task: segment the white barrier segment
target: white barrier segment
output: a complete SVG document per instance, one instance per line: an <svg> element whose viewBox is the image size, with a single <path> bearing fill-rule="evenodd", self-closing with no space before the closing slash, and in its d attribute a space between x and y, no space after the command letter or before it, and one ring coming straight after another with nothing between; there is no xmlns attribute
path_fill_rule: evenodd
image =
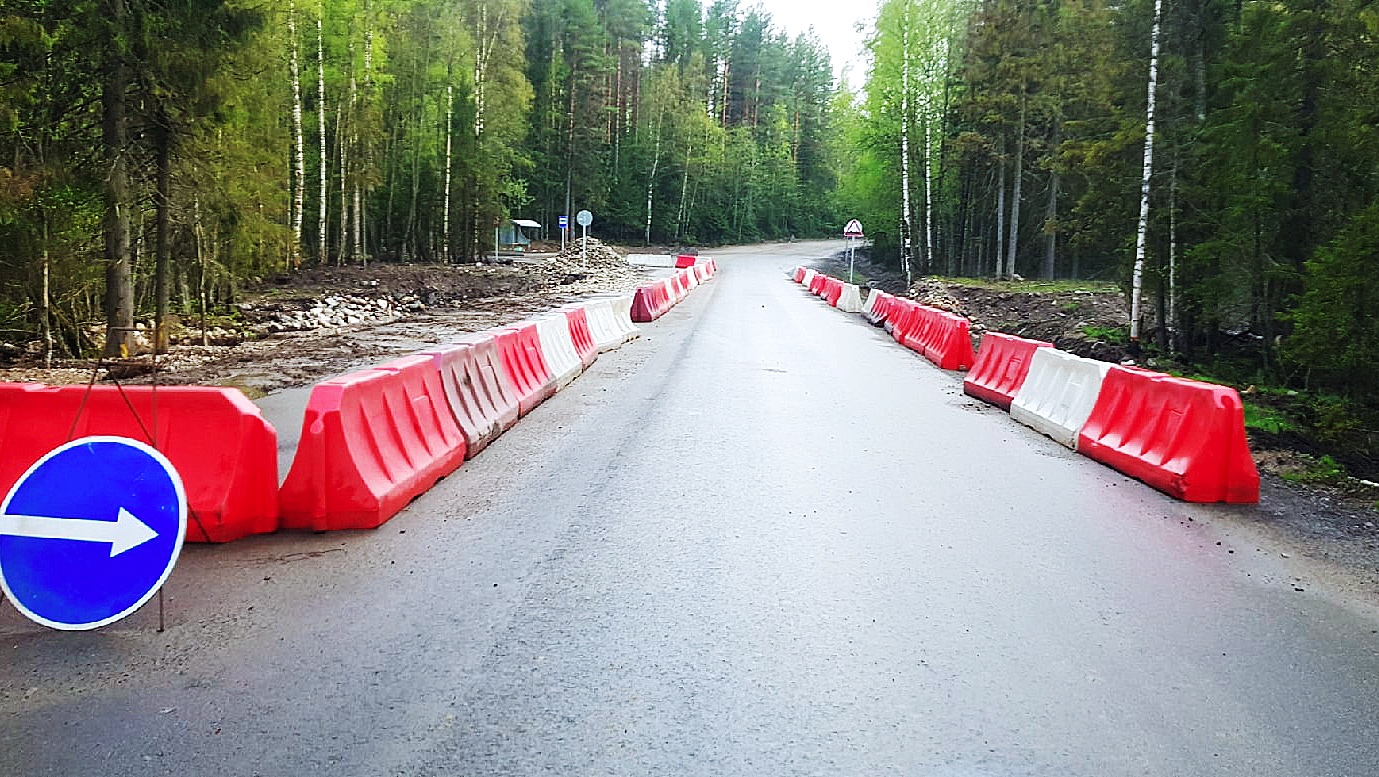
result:
<svg viewBox="0 0 1379 777"><path fill-rule="evenodd" d="M816 274L814 270L810 269L806 269L805 274L800 284L807 290L810 286Z"/></svg>
<svg viewBox="0 0 1379 777"><path fill-rule="evenodd" d="M1035 351L1026 380L1014 399L1010 409L1012 418L1048 436L1066 446L1075 449L1079 433L1094 408L1105 376L1111 367L1109 363L1086 359L1052 348L1040 348Z"/></svg>
<svg viewBox="0 0 1379 777"><path fill-rule="evenodd" d="M875 312L874 307L876 302L879 298L879 292L875 289L871 289L868 294L861 312L868 317L874 316Z"/></svg>
<svg viewBox="0 0 1379 777"><path fill-rule="evenodd" d="M858 286L854 284L843 284L843 289L837 304L837 309L843 312L850 313L861 313L863 308L860 296L860 290Z"/></svg>
<svg viewBox="0 0 1379 777"><path fill-rule="evenodd" d="M627 257L629 264L640 266L670 268L674 268L676 263L676 257L671 255L628 254Z"/></svg>
<svg viewBox="0 0 1379 777"><path fill-rule="evenodd" d="M568 320L563 312L539 316L532 320L536 323L543 357L556 381L558 391L567 386L583 371L583 365L574 346L569 327Z"/></svg>
<svg viewBox="0 0 1379 777"><path fill-rule="evenodd" d="M623 295L612 298L612 304L614 316L614 321L622 335L624 343L640 336L640 330L630 318L630 313L633 302L633 295Z"/></svg>
<svg viewBox="0 0 1379 777"><path fill-rule="evenodd" d="M581 304L587 316L591 336L598 351L602 353L615 348L622 344L623 337L614 319L613 304L612 300L607 298L591 299Z"/></svg>

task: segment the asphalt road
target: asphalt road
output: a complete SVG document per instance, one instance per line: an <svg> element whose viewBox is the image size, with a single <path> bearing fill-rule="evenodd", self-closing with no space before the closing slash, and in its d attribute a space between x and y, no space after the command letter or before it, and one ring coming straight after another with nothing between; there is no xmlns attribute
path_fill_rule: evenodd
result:
<svg viewBox="0 0 1379 777"><path fill-rule="evenodd" d="M1184 506L1058 446L961 394L960 384L855 317L834 311L784 279L787 268L836 245L801 244L724 252L717 278L593 369L377 532L290 534L187 549L167 588L167 631L158 634L156 606L98 633L49 633L0 606L0 775L933 775L947 777L1182 775L1358 776L1379 774L1379 616L1369 603L1248 531L1249 510Z"/></svg>

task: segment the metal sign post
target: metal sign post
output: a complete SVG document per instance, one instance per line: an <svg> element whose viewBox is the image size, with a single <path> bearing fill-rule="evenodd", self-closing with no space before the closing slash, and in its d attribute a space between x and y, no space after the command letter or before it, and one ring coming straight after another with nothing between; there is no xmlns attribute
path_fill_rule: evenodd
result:
<svg viewBox="0 0 1379 777"><path fill-rule="evenodd" d="M582 236L581 257L585 268L587 269L587 235L588 227L592 224L593 218L592 213L587 210L580 210L576 216L577 222L582 228Z"/></svg>
<svg viewBox="0 0 1379 777"><path fill-rule="evenodd" d="M561 234L561 254L563 255L566 250L566 236L569 224L568 220L568 216L563 215L558 218L559 227Z"/></svg>
<svg viewBox="0 0 1379 777"><path fill-rule="evenodd" d="M849 283L855 283L854 273L855 253L856 241L862 239L864 235L862 226L859 220L853 219L846 224L844 231L844 236L847 242L847 251L849 259Z"/></svg>

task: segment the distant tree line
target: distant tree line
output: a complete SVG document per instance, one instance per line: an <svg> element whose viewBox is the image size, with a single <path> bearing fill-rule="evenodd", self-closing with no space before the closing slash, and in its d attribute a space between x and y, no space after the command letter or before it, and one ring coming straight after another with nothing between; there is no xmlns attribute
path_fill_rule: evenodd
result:
<svg viewBox="0 0 1379 777"><path fill-rule="evenodd" d="M884 0L870 44L873 67L854 114L837 113L846 145L862 151L846 164L840 196L848 211L862 216L879 254L912 272L992 277L1095 278L1130 283L1137 245L1152 41L1157 31L1155 134L1143 247L1146 344L1201 362L1235 360L1241 373L1379 401L1379 190L1379 5L1370 0L1161 0L1157 19L1154 0Z"/></svg>
<svg viewBox="0 0 1379 777"><path fill-rule="evenodd" d="M828 55L813 37L787 39L761 10L743 11L732 1L564 0L207 0L10 0L0 12L0 297L0 341L47 339L58 355L90 352L89 321L107 322L106 355L127 352L136 322L222 307L235 300L243 283L299 268L387 261L471 262L492 252L495 224L508 217L535 217L553 238L557 217L585 208L595 212L597 234L619 240L694 245L836 231L837 137L831 126L835 89Z"/></svg>

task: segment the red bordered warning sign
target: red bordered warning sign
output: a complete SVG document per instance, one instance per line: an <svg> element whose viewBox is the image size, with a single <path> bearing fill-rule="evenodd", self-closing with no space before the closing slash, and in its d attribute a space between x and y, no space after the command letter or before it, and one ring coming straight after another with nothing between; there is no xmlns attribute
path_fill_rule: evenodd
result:
<svg viewBox="0 0 1379 777"><path fill-rule="evenodd" d="M862 238L864 235L862 226L859 220L853 219L846 224L844 231L844 237L851 238Z"/></svg>

